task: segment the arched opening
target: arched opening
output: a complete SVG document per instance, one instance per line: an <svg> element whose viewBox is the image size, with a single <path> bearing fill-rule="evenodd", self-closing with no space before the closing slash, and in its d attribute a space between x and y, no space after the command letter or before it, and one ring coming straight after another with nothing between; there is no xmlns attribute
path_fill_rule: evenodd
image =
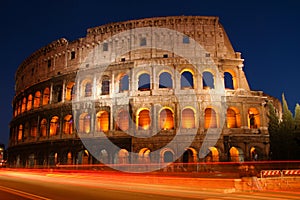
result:
<svg viewBox="0 0 300 200"><path fill-rule="evenodd" d="M96 127L96 131L101 132L99 131L107 132L109 129L109 113L106 111L99 111L96 115L97 124Z"/></svg>
<svg viewBox="0 0 300 200"><path fill-rule="evenodd" d="M49 104L50 96L50 90L47 86L44 90L43 95L43 100L42 105L46 105Z"/></svg>
<svg viewBox="0 0 300 200"><path fill-rule="evenodd" d="M165 130L169 130L174 129L174 116L173 112L169 109L164 109L162 110L161 111L159 117L159 125L160 129Z"/></svg>
<svg viewBox="0 0 300 200"><path fill-rule="evenodd" d="M240 148L236 147L231 147L229 152L230 154L230 160L233 162L243 162L244 160L244 154L242 150Z"/></svg>
<svg viewBox="0 0 300 200"><path fill-rule="evenodd" d="M92 96L92 92L93 88L92 81L88 79L87 79L83 81L81 85L82 92L81 93L83 97L90 97ZM73 89L74 91L74 88Z"/></svg>
<svg viewBox="0 0 300 200"><path fill-rule="evenodd" d="M251 129L256 129L260 127L260 115L257 109L255 108L250 108L248 111L248 127Z"/></svg>
<svg viewBox="0 0 300 200"><path fill-rule="evenodd" d="M82 113L79 118L79 132L82 133L90 133L91 129L90 131L91 127L91 118L89 114L87 113Z"/></svg>
<svg viewBox="0 0 300 200"><path fill-rule="evenodd" d="M59 132L59 117L57 116L53 116L51 119L50 124L50 128L49 132L50 136L53 136L58 134Z"/></svg>
<svg viewBox="0 0 300 200"><path fill-rule="evenodd" d="M182 124L182 128L195 128L195 115L194 111L190 108L187 108L182 111L182 118L181 122Z"/></svg>
<svg viewBox="0 0 300 200"><path fill-rule="evenodd" d="M151 124L150 111L145 109L143 110L141 110L138 115L138 129L141 130L149 130Z"/></svg>
<svg viewBox="0 0 300 200"><path fill-rule="evenodd" d="M40 105L40 101L41 95L40 91L38 91L35 93L34 100L34 108L38 108Z"/></svg>
<svg viewBox="0 0 300 200"><path fill-rule="evenodd" d="M22 141L23 135L23 126L21 123L18 128L18 141Z"/></svg>
<svg viewBox="0 0 300 200"><path fill-rule="evenodd" d="M18 103L17 109L18 107L18 114L22 113L21 112L21 108L22 102L20 100Z"/></svg>
<svg viewBox="0 0 300 200"><path fill-rule="evenodd" d="M37 131L38 125L36 120L34 120L31 122L30 133L31 138L35 138L37 135Z"/></svg>
<svg viewBox="0 0 300 200"><path fill-rule="evenodd" d="M250 150L250 160L255 161L262 160L263 158L263 154L261 149L257 147L251 147Z"/></svg>
<svg viewBox="0 0 300 200"><path fill-rule="evenodd" d="M28 111L32 109L32 105L33 97L31 94L28 96L27 105L27 109Z"/></svg>
<svg viewBox="0 0 300 200"><path fill-rule="evenodd" d="M102 77L101 88L101 94L104 95L108 95L110 92L110 81L108 76L104 76Z"/></svg>
<svg viewBox="0 0 300 200"><path fill-rule="evenodd" d="M181 78L181 89L193 89L194 87L194 81L193 74L192 73L188 71L184 71L183 73L182 71Z"/></svg>
<svg viewBox="0 0 300 200"><path fill-rule="evenodd" d="M128 91L129 89L129 76L126 74L125 74L120 78L119 83L119 92L121 92Z"/></svg>
<svg viewBox="0 0 300 200"><path fill-rule="evenodd" d="M49 166L55 166L58 162L58 154L54 152L51 152L48 157L48 162Z"/></svg>
<svg viewBox="0 0 300 200"><path fill-rule="evenodd" d="M22 105L21 110L22 113L26 111L26 102L27 104L26 100L27 102L26 97L24 97L22 101Z"/></svg>
<svg viewBox="0 0 300 200"><path fill-rule="evenodd" d="M108 164L109 160L108 159L108 154L106 150L104 149L103 148L100 152L99 159L100 162L106 164Z"/></svg>
<svg viewBox="0 0 300 200"><path fill-rule="evenodd" d="M173 88L172 78L170 73L166 72L164 72L160 74L159 77L159 88Z"/></svg>
<svg viewBox="0 0 300 200"><path fill-rule="evenodd" d="M225 72L224 75L224 81L225 89L234 89L233 77L231 73L227 72Z"/></svg>
<svg viewBox="0 0 300 200"><path fill-rule="evenodd" d="M67 101L71 101L73 98L73 88L75 84L75 82L70 82L66 85L66 89L65 100Z"/></svg>
<svg viewBox="0 0 300 200"><path fill-rule="evenodd" d="M18 112L20 115L22 111L22 101L19 101L18 109L19 107Z"/></svg>
<svg viewBox="0 0 300 200"><path fill-rule="evenodd" d="M84 150L82 156L82 164L89 164L89 158L90 154L89 154L88 150Z"/></svg>
<svg viewBox="0 0 300 200"><path fill-rule="evenodd" d="M26 122L24 128L24 132L23 139L25 140L29 137L30 131L29 122Z"/></svg>
<svg viewBox="0 0 300 200"><path fill-rule="evenodd" d="M205 157L205 162L219 162L219 152L217 148L215 147L209 147L207 155Z"/></svg>
<svg viewBox="0 0 300 200"><path fill-rule="evenodd" d="M117 122L117 130L127 131L129 128L129 115L128 111L124 110L122 110L122 111L118 113Z"/></svg>
<svg viewBox="0 0 300 200"><path fill-rule="evenodd" d="M47 135L47 121L45 118L41 120L40 125L40 133L42 137L48 136Z"/></svg>
<svg viewBox="0 0 300 200"><path fill-rule="evenodd" d="M182 162L185 163L189 163L196 162L195 157L197 155L194 155L195 152L194 151L196 150L189 148L183 153L182 160Z"/></svg>
<svg viewBox="0 0 300 200"><path fill-rule="evenodd" d="M238 109L231 107L227 109L227 128L240 128L241 124L240 115Z"/></svg>
<svg viewBox="0 0 300 200"><path fill-rule="evenodd" d="M150 75L145 73L143 74L141 74L138 79L138 90L141 91L149 91L150 89Z"/></svg>
<svg viewBox="0 0 300 200"><path fill-rule="evenodd" d="M129 163L129 159L128 158L129 154L127 150L125 149L121 149L118 153L118 164L127 164Z"/></svg>
<svg viewBox="0 0 300 200"><path fill-rule="evenodd" d="M71 135L73 131L73 118L71 114L69 114L64 117L63 129L63 133L69 135Z"/></svg>
<svg viewBox="0 0 300 200"><path fill-rule="evenodd" d="M212 128L216 128L218 127L217 122L217 116L215 110L211 108L206 108L205 111L205 123L204 125L205 129Z"/></svg>
<svg viewBox="0 0 300 200"><path fill-rule="evenodd" d="M67 164L69 165L73 164L73 157L71 152L68 152L67 155Z"/></svg>
<svg viewBox="0 0 300 200"><path fill-rule="evenodd" d="M63 97L62 96L62 90L63 92L62 87L60 84L60 86L56 86L54 89L55 92L54 97L54 102L56 103L57 102L61 102Z"/></svg>
<svg viewBox="0 0 300 200"><path fill-rule="evenodd" d="M165 163L169 163L174 161L174 156L173 152L172 152L168 150L164 152L163 156L163 160Z"/></svg>
<svg viewBox="0 0 300 200"><path fill-rule="evenodd" d="M214 87L214 77L212 73L207 71L206 71L202 73L203 77L203 89L214 89L215 85Z"/></svg>
<svg viewBox="0 0 300 200"><path fill-rule="evenodd" d="M150 149L146 148L144 148L140 150L138 156L139 154L138 160L139 158L138 162L141 164L147 164L151 163L150 158L150 153L151 153Z"/></svg>
<svg viewBox="0 0 300 200"><path fill-rule="evenodd" d="M35 165L35 156L33 153L29 155L28 160L28 166L29 168L33 168Z"/></svg>

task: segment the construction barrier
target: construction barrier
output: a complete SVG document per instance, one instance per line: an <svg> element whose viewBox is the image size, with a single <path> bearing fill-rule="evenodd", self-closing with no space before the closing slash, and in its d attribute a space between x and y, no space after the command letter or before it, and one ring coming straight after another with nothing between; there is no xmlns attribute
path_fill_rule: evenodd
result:
<svg viewBox="0 0 300 200"><path fill-rule="evenodd" d="M282 172L279 170L262 170L261 173L261 178L268 177L278 177L282 176Z"/></svg>
<svg viewBox="0 0 300 200"><path fill-rule="evenodd" d="M294 169L296 170L282 170L282 175L285 176L300 176L300 170L298 169Z"/></svg>

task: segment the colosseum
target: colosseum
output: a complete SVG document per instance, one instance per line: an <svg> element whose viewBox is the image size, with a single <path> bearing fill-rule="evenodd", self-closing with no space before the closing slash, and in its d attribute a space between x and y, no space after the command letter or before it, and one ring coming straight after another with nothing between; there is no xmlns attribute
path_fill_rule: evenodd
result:
<svg viewBox="0 0 300 200"><path fill-rule="evenodd" d="M21 63L16 72L15 79L15 96L13 100L13 118L10 123L9 164L13 167L48 167L57 164L94 164L101 163L110 164L149 163L158 164L174 162L189 163L201 161L214 161L212 162L263 160L268 159L270 145L269 140L266 102L275 101L281 109L276 99L259 91L252 91L249 86L243 68L243 60L240 52L235 52L227 35L218 17L196 16L172 16L170 17L159 17L112 23L88 29L86 37L71 41L61 38L38 50Z"/></svg>

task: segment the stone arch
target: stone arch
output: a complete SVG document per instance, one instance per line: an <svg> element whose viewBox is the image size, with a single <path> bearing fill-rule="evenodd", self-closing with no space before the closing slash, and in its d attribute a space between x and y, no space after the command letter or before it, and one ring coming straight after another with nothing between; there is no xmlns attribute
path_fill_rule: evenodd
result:
<svg viewBox="0 0 300 200"><path fill-rule="evenodd" d="M29 154L28 159L28 167L30 168L34 168L34 167L36 163L36 157L34 153L30 153L32 154Z"/></svg>
<svg viewBox="0 0 300 200"><path fill-rule="evenodd" d="M121 92L128 91L129 89L129 78L128 74L124 73L122 73L118 76L117 80L118 86L118 91Z"/></svg>
<svg viewBox="0 0 300 200"><path fill-rule="evenodd" d="M75 82L71 81L72 82L68 82L67 86L66 84L66 89L65 100L68 101L72 101L70 100L74 99L74 97L75 91L73 90L75 85Z"/></svg>
<svg viewBox="0 0 300 200"><path fill-rule="evenodd" d="M204 114L205 121L204 126L205 129L212 128L217 128L219 127L218 122L218 117L216 112L214 108L210 107L209 107L205 109Z"/></svg>
<svg viewBox="0 0 300 200"><path fill-rule="evenodd" d="M149 130L151 125L151 119L150 110L146 108L141 108L143 109L139 109L136 116L137 120L136 118L137 124L137 129L140 130Z"/></svg>
<svg viewBox="0 0 300 200"><path fill-rule="evenodd" d="M43 92L42 105L46 105L49 104L50 98L50 91L49 87L46 87Z"/></svg>
<svg viewBox="0 0 300 200"><path fill-rule="evenodd" d="M196 116L194 108L188 107L187 107L183 109L181 115L181 127L184 128L196 128Z"/></svg>
<svg viewBox="0 0 300 200"><path fill-rule="evenodd" d="M29 138L30 132L30 125L28 121L26 122L25 123L23 133L23 139L25 140Z"/></svg>
<svg viewBox="0 0 300 200"><path fill-rule="evenodd" d="M21 109L21 113L25 112L26 111L26 107L27 101L26 97L23 97L22 102Z"/></svg>
<svg viewBox="0 0 300 200"><path fill-rule="evenodd" d="M63 133L67 135L71 135L73 131L73 116L71 114L67 114L64 118L63 125Z"/></svg>
<svg viewBox="0 0 300 200"><path fill-rule="evenodd" d="M49 132L49 136L53 136L58 135L59 131L59 122L60 124L59 117L57 116L53 116L50 121Z"/></svg>
<svg viewBox="0 0 300 200"><path fill-rule="evenodd" d="M151 88L151 83L150 74L146 73L143 73L139 75L138 78L138 90L141 91L149 91Z"/></svg>
<svg viewBox="0 0 300 200"><path fill-rule="evenodd" d="M174 129L174 114L173 110L167 107L163 107L159 112L159 128L162 130L170 130Z"/></svg>
<svg viewBox="0 0 300 200"><path fill-rule="evenodd" d="M169 148L165 148L161 150L160 153L161 162L164 163L169 163L174 161L174 158L175 154L173 150Z"/></svg>
<svg viewBox="0 0 300 200"><path fill-rule="evenodd" d="M264 157L262 148L261 148L257 146L252 146L250 149L249 154L250 156L250 160L255 161L262 160L263 158Z"/></svg>
<svg viewBox="0 0 300 200"><path fill-rule="evenodd" d="M147 164L151 163L150 154L151 152L149 148L143 148L139 151L138 156L138 163L143 164Z"/></svg>
<svg viewBox="0 0 300 200"><path fill-rule="evenodd" d="M203 89L214 89L215 87L215 81L214 74L212 72L208 71L203 71L202 76Z"/></svg>
<svg viewBox="0 0 300 200"><path fill-rule="evenodd" d="M230 155L230 160L233 162L243 162L244 160L244 153L242 149L238 147L232 146L234 147L231 147L229 151Z"/></svg>
<svg viewBox="0 0 300 200"><path fill-rule="evenodd" d="M224 74L224 83L225 89L232 89L236 88L234 86L234 79L232 74L230 73L232 72L225 71Z"/></svg>
<svg viewBox="0 0 300 200"><path fill-rule="evenodd" d="M77 152L76 163L77 164L89 164L89 159L90 155L88 151L89 150L83 149L81 149L81 150Z"/></svg>
<svg viewBox="0 0 300 200"><path fill-rule="evenodd" d="M103 75L101 79L101 95L108 95L110 92L110 77L106 75Z"/></svg>
<svg viewBox="0 0 300 200"><path fill-rule="evenodd" d="M234 89L238 88L237 81L237 76L235 70L231 69L225 69L224 72L224 85L226 90L226 88L229 89Z"/></svg>
<svg viewBox="0 0 300 200"><path fill-rule="evenodd" d="M51 168L51 166L56 166L54 165L58 164L58 153L53 151L51 151L48 156L48 164Z"/></svg>
<svg viewBox="0 0 300 200"><path fill-rule="evenodd" d="M186 69L182 70L180 78L180 88L183 89L193 89L194 87L194 72L193 74L192 70L191 70Z"/></svg>
<svg viewBox="0 0 300 200"><path fill-rule="evenodd" d="M91 118L90 114L86 113L82 113L79 117L79 132L82 133L90 133L91 129Z"/></svg>
<svg viewBox="0 0 300 200"><path fill-rule="evenodd" d="M117 116L116 123L116 128L117 130L128 131L129 127L129 118L130 120L129 112L126 110L123 109L119 111Z"/></svg>
<svg viewBox="0 0 300 200"><path fill-rule="evenodd" d="M160 73L159 76L159 88L169 88L169 89L173 88L173 82L172 75L168 72L164 71Z"/></svg>
<svg viewBox="0 0 300 200"><path fill-rule="evenodd" d="M92 95L93 87L92 80L89 78L84 79L81 83L80 92L81 90L81 97L91 97Z"/></svg>
<svg viewBox="0 0 300 200"><path fill-rule="evenodd" d="M185 149L187 150L183 153L182 158L182 162L185 163L190 163L197 162L197 152L194 148L190 147Z"/></svg>
<svg viewBox="0 0 300 200"><path fill-rule="evenodd" d="M129 162L129 154L127 150L125 149L121 149L116 153L115 160L115 164L128 164Z"/></svg>
<svg viewBox="0 0 300 200"><path fill-rule="evenodd" d="M109 112L107 111L103 111L105 110L97 112L96 117L96 131L100 132L101 131L105 132L109 131L109 117L110 119Z"/></svg>
<svg viewBox="0 0 300 200"><path fill-rule="evenodd" d="M36 138L37 136L38 126L37 121L38 120L35 119L31 120L30 127L30 137L32 138Z"/></svg>
<svg viewBox="0 0 300 200"><path fill-rule="evenodd" d="M26 108L28 111L32 109L32 104L33 106L32 102L33 104L33 98L32 94L29 94L27 100L27 108Z"/></svg>
<svg viewBox="0 0 300 200"><path fill-rule="evenodd" d="M36 91L35 93L34 100L34 108L38 108L40 106L41 92L40 91Z"/></svg>
<svg viewBox="0 0 300 200"><path fill-rule="evenodd" d="M229 107L227 110L227 115L226 113L227 121L227 128L240 128L241 126L241 118L240 113L238 109L239 108L233 107Z"/></svg>
<svg viewBox="0 0 300 200"><path fill-rule="evenodd" d="M18 138L17 136L18 141L22 141L23 137L23 126L21 123L18 127Z"/></svg>
<svg viewBox="0 0 300 200"><path fill-rule="evenodd" d="M99 153L99 160L100 162L105 164L109 163L109 159L107 150L105 149L101 149Z"/></svg>
<svg viewBox="0 0 300 200"><path fill-rule="evenodd" d="M255 129L260 127L260 114L257 108L254 108L252 107L248 109L248 127L251 129Z"/></svg>
<svg viewBox="0 0 300 200"><path fill-rule="evenodd" d="M43 118L40 123L40 136L42 137L46 137L47 135L47 119L45 118Z"/></svg>
<svg viewBox="0 0 300 200"><path fill-rule="evenodd" d="M220 152L218 148L214 147L209 147L208 150L208 152L206 156L205 157L205 162L219 162L220 154Z"/></svg>

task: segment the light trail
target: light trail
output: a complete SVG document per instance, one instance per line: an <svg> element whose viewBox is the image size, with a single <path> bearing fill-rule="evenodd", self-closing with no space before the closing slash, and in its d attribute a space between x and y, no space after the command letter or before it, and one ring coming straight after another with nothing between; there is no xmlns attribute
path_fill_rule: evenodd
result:
<svg viewBox="0 0 300 200"><path fill-rule="evenodd" d="M22 197L33 200L51 200L51 199L40 196L26 192L14 189L8 187L0 186L0 190L6 192Z"/></svg>

